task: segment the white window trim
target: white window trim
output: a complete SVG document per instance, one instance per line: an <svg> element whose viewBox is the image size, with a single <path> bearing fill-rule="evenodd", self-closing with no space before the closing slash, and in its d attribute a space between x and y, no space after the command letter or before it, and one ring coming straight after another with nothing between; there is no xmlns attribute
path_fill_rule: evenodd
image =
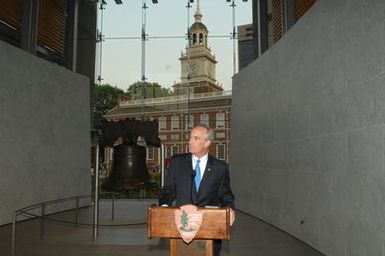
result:
<svg viewBox="0 0 385 256"><path fill-rule="evenodd" d="M159 129L160 131L164 131L167 130L167 117L163 116L159 117Z"/></svg>
<svg viewBox="0 0 385 256"><path fill-rule="evenodd" d="M154 147L147 147L147 160L154 160L155 151ZM152 151L152 156L150 159L150 151Z"/></svg>
<svg viewBox="0 0 385 256"><path fill-rule="evenodd" d="M177 155L179 154L179 145L172 145L171 148L171 152L172 156ZM177 148L177 150L176 154L174 152L174 148Z"/></svg>
<svg viewBox="0 0 385 256"><path fill-rule="evenodd" d="M179 130L179 126L180 120L179 116L172 116L171 119L171 130Z"/></svg>
<svg viewBox="0 0 385 256"><path fill-rule="evenodd" d="M220 113L216 113L216 128L226 128L226 118L225 113L219 112ZM224 117L220 119L219 116L223 116ZM221 126L219 125L220 123L224 125Z"/></svg>
<svg viewBox="0 0 385 256"><path fill-rule="evenodd" d="M225 146L224 144L217 144L216 147L216 158L220 160L224 160L226 159L226 155ZM219 147L223 147L223 158L220 158L219 155Z"/></svg>
<svg viewBox="0 0 385 256"><path fill-rule="evenodd" d="M203 124L208 125L209 127L210 123L210 115L208 113L204 113L200 115L200 123Z"/></svg>

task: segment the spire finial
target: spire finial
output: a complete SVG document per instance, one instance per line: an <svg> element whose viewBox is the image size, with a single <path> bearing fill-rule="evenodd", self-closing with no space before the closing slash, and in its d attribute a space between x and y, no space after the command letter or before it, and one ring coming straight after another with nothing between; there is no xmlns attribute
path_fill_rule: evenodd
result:
<svg viewBox="0 0 385 256"><path fill-rule="evenodd" d="M201 19L203 15L202 14L200 10L200 0L197 0L197 4L196 13L194 14L195 20L195 22L201 22Z"/></svg>

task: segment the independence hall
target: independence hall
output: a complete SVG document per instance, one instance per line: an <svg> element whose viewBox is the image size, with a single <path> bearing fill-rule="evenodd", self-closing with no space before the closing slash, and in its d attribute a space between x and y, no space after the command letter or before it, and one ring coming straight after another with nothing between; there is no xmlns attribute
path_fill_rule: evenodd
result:
<svg viewBox="0 0 385 256"><path fill-rule="evenodd" d="M177 154L188 152L189 130L195 125L199 123L209 125L215 131L215 137L210 149L210 154L228 163L229 155L228 157L231 114L230 115L231 101L231 91L224 91L216 80L216 64L217 62L208 45L208 29L201 21L202 15L198 4L195 16L195 21L190 28L190 35L189 45L179 59L181 63L181 82L177 84L173 85L173 95L168 97L133 100L121 97L118 101L118 106L106 113L105 118L109 120L119 120L129 118L140 118L146 120L158 120L159 126L159 136L164 149L164 158L168 159ZM150 171L158 168L161 162L161 149L154 147L147 147L147 163ZM112 151L107 149L105 153L105 160L108 168L112 159Z"/></svg>

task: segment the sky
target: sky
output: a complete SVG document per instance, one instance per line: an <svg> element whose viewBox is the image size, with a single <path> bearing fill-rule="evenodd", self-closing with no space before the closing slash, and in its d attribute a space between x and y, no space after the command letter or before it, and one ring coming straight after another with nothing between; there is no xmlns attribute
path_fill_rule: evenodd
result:
<svg viewBox="0 0 385 256"><path fill-rule="evenodd" d="M170 87L175 83L180 82L181 70L179 58L187 45L186 35L188 19L190 27L194 22L194 14L196 10L197 0L192 3L192 8L186 8L188 0L158 0L158 4L153 4L151 0L122 0L124 4L118 5L112 0L106 0L107 4L102 13L99 9L98 20L98 31L102 32L104 40L97 44L96 77L101 76L102 84L107 83L125 90L133 83L141 80L142 60L142 42L140 38L142 27L142 11L143 2L147 5L145 22L146 32L149 38L145 47L145 76L148 82L156 82L165 87ZM231 81L233 74L233 41L230 37L233 29L233 9L226 0L200 0L200 8L203 15L202 21L207 27L209 31L208 44L217 60L216 70L217 82L222 85L225 90L231 90ZM239 0L234 0L236 5L235 9L235 26L252 23L252 0L245 2Z"/></svg>

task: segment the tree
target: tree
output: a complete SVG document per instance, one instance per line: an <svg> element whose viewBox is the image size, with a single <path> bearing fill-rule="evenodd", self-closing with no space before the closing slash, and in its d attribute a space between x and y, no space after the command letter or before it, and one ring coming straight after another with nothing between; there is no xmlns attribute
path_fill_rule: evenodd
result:
<svg viewBox="0 0 385 256"><path fill-rule="evenodd" d="M162 87L162 86L155 82L154 83L138 81L130 85L128 89L127 88L127 93L131 99L142 99L142 92L143 94L143 98L154 98L170 96L172 94L171 93L170 89Z"/></svg>
<svg viewBox="0 0 385 256"><path fill-rule="evenodd" d="M104 114L109 110L117 106L118 102L117 101L117 96L122 94L123 96L124 92L123 90L116 87L117 86L114 87L108 84L99 85L95 84L95 97L94 114L94 118L95 126L98 127L102 119Z"/></svg>

